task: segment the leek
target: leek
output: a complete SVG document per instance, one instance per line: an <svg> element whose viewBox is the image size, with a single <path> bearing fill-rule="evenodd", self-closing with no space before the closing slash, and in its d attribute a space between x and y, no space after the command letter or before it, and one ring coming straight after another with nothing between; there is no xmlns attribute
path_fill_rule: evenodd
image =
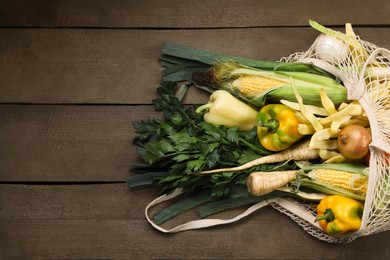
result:
<svg viewBox="0 0 390 260"><path fill-rule="evenodd" d="M183 81L192 80L192 74L195 72L206 71L212 67L216 62L223 61L234 61L244 65L265 70L286 71L296 71L309 73L326 76L331 76L329 73L309 64L299 63L293 63L274 61L261 61L250 59L224 55L197 49L173 43L166 43L162 51L160 62L164 69L163 72L163 81Z"/></svg>

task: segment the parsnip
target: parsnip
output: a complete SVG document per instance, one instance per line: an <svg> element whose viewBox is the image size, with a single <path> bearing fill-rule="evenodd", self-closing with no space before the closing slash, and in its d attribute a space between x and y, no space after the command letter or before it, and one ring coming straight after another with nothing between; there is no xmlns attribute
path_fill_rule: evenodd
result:
<svg viewBox="0 0 390 260"><path fill-rule="evenodd" d="M246 183L248 190L251 194L255 196L259 196L267 194L275 190L284 186L290 182L296 179L297 170L291 170L289 171L284 171L262 172L253 172L247 177Z"/></svg>
<svg viewBox="0 0 390 260"><path fill-rule="evenodd" d="M315 159L319 157L318 150L314 149L309 149L309 145L310 141L307 141L300 143L293 146L288 149L284 150L281 152L261 157L240 166L229 168L224 168L212 170L198 172L193 174L209 174L221 172L225 172L240 171L245 170L258 165L282 162L290 160L294 160L298 161Z"/></svg>

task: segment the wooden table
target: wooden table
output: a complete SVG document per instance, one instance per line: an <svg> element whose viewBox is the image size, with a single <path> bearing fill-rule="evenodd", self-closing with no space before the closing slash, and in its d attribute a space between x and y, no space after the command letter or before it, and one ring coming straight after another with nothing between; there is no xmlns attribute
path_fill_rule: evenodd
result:
<svg viewBox="0 0 390 260"><path fill-rule="evenodd" d="M158 61L164 42L174 42L214 52L261 60L276 60L291 53L307 49L318 34L308 26L308 19L313 19L327 26L342 30L345 23L350 21L361 38L390 49L390 1L234 1L176 0L162 1L152 0L84 1L68 0L38 1L4 0L0 7L0 259L105 259L196 258L319 259L358 259L362 258L387 259L390 253L390 232L360 238L349 244L328 244L309 235L289 218L269 206L234 224L202 230L166 235L152 228L144 218L145 206L159 194L154 190L128 191L125 179L132 174L129 170L132 164L141 162L131 142L135 135L131 121L158 116L151 104L161 76L161 68ZM205 102L207 96L195 91L185 99L187 103Z"/></svg>

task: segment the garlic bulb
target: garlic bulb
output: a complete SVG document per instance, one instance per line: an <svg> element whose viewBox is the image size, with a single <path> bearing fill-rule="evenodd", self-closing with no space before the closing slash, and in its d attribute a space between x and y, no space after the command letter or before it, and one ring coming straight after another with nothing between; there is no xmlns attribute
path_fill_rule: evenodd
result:
<svg viewBox="0 0 390 260"><path fill-rule="evenodd" d="M315 45L315 53L317 56L317 58L326 61L330 63L337 64L342 62L346 60L348 55L348 48L346 44L334 37L323 34L318 37L318 38Z"/></svg>

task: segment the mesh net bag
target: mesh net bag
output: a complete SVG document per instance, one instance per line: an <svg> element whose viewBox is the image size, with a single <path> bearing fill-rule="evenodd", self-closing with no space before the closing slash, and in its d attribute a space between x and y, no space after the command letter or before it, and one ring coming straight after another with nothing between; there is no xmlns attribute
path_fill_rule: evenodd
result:
<svg viewBox="0 0 390 260"><path fill-rule="evenodd" d="M260 202L250 207L240 215L228 220L214 219L206 219L191 221L168 230L156 225L149 217L149 209L155 205L179 195L181 191L168 195L164 195L151 202L145 210L145 215L152 226L165 233L170 233L193 229L197 229L217 225L232 223L244 217L265 206L269 205L288 216L311 235L321 240L333 243L348 243L359 237L386 231L390 229L390 121L390 51L363 40L353 34L346 34L328 29L326 29L327 34L323 33L316 39L307 51L295 53L280 60L284 62L299 62L311 64L332 74L342 81L347 90L349 100L357 100L363 108L369 120L372 138L370 146L370 158L368 187L365 201L361 228L356 232L337 236L326 234L315 220L317 214L316 209L317 203L291 198L280 197ZM345 48L342 55L330 55L320 52L318 46L324 44L323 37L333 37Z"/></svg>
<svg viewBox="0 0 390 260"><path fill-rule="evenodd" d="M320 35L306 52L294 53L280 61L310 63L335 75L344 83L348 93L348 99L359 101L368 117L372 135L372 141L370 148L369 180L362 221L362 225L359 231L350 235L330 236L318 228L313 221L315 217L315 205L291 199L280 199L270 203L273 207L289 216L310 234L322 240L334 243L348 243L359 237L382 232L390 229L390 175L389 171L390 157L390 51L363 40L356 36L348 36L343 33L329 30L330 36L336 38L348 48L342 59L327 55L322 55L318 50L318 45L324 42L322 38L327 34Z"/></svg>

